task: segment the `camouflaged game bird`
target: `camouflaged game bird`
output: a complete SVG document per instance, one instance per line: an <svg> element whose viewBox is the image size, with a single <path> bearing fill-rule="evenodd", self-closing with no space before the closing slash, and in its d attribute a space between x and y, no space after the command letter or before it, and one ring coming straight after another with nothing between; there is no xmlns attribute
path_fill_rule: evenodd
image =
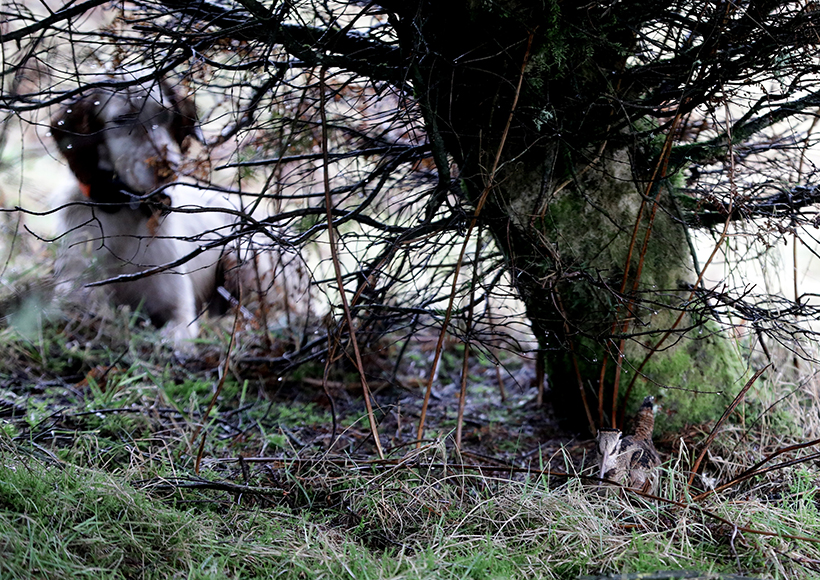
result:
<svg viewBox="0 0 820 580"><path fill-rule="evenodd" d="M653 403L655 398L650 396L645 398L636 416L634 434L624 437L619 429L602 429L598 431L597 442L600 470L600 478L620 483L630 488L654 494L657 490L658 480L657 468L660 464L660 459L653 445L652 436L654 425Z"/></svg>

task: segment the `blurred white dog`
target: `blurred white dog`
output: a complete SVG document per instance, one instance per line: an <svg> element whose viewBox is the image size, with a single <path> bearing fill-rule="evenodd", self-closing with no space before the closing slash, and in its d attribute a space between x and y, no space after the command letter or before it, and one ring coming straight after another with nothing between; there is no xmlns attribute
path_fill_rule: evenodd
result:
<svg viewBox="0 0 820 580"><path fill-rule="evenodd" d="M226 265L234 266L237 259L227 256L219 240L230 232L235 220L228 197L187 185L162 186L175 181L187 140L196 134L194 103L179 96L165 83L127 88L94 88L61 109L52 121L52 133L76 180L62 195L58 217L60 233L64 233L54 273L60 286L72 288L91 282L113 279L120 280L103 286L116 304L128 305L147 314L155 325L176 341L197 337L199 315L207 308L218 311L227 305L216 289L223 285Z"/></svg>

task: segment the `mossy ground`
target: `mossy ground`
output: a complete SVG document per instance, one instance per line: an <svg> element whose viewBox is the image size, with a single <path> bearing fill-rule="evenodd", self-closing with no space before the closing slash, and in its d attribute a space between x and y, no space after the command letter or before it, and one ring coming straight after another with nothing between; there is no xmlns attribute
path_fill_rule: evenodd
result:
<svg viewBox="0 0 820 580"><path fill-rule="evenodd" d="M794 536L820 537L816 503L819 475L806 449L781 458L796 461L694 501L695 494L728 480L784 445L820 436L814 379L799 379L794 367L768 373L717 438L691 489L687 474L711 424L692 425L656 442L665 460L659 501L624 493L601 494L593 479L592 442L562 431L535 402L532 362L511 353L501 353L501 386L492 358L476 357L471 366L462 449L454 448L460 351L448 344L450 362L441 366L421 447L413 445L421 396L419 374L428 359L431 340L417 340L394 382L376 380L401 345L388 342L367 353L385 459L377 460L356 379L346 370L331 373L328 389L335 402L337 429L321 381L306 371L280 376L243 362L245 353L235 350L214 408L205 416L223 371L228 335L221 322L208 329L194 356L181 357L132 317L91 317L66 307L63 317L41 318L37 332L25 336L11 325L0 329L0 348L5 362L0 373L0 541L2 578L574 578L584 574L690 569L778 578L809 577L820 559L820 544ZM785 416L802 425L800 432L779 429Z"/></svg>

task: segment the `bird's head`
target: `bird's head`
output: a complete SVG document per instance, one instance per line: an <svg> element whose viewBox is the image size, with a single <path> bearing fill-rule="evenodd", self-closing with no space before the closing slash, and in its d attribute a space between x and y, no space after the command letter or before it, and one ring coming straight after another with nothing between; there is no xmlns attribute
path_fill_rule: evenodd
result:
<svg viewBox="0 0 820 580"><path fill-rule="evenodd" d="M619 429L605 429L603 428L598 431L597 438L597 448L600 460L600 464L601 468L599 477L603 478L605 473L609 470L617 456L622 433Z"/></svg>

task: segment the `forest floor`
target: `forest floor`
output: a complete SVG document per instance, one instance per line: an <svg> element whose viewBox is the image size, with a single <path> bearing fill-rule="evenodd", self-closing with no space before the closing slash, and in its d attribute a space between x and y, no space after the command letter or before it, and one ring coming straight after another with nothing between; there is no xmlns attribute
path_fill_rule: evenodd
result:
<svg viewBox="0 0 820 580"><path fill-rule="evenodd" d="M688 485L689 469L714 425L698 425L655 439L664 461L659 498L648 498L623 490L603 494L594 480L594 443L555 421L546 405L538 407L532 360L507 350L470 358L461 448L455 446L463 344L448 340L432 392L421 443L416 436L436 335L417 333L405 342L384 340L365 349L365 361L384 458L380 459L372 439L361 384L354 367L332 371L324 382L321 360L284 373L276 371L288 344L275 336L269 348L253 330L241 328L231 344L231 317L205 324L203 336L187 353L175 352L157 333L126 313L104 314L69 305L57 310L38 304L35 292L26 292L23 310L6 300L0 330L0 578L573 578L621 573L648 578L707 577L683 571L714 574L708 577L805 578L820 576L820 459L812 446L820 436L820 404L814 372L782 355L783 364L765 374L710 446L699 477ZM755 473L724 488L719 487L751 468Z"/></svg>

